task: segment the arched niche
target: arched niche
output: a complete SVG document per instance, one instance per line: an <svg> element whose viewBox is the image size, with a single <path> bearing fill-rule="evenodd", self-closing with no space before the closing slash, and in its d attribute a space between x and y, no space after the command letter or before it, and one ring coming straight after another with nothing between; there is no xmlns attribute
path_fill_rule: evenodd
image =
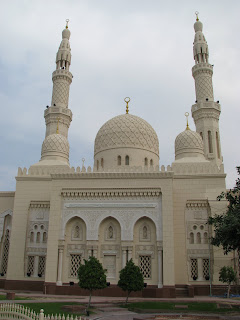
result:
<svg viewBox="0 0 240 320"><path fill-rule="evenodd" d="M149 218L144 216L136 221L134 228L134 236L133 240L134 254L133 256L135 264L138 265L144 277L144 281L145 281L149 284L156 283L157 279L157 269L158 265L157 254L156 239L157 241L156 232L156 226L154 222Z"/></svg>
<svg viewBox="0 0 240 320"><path fill-rule="evenodd" d="M107 280L115 284L117 283L119 276L119 272L121 269L121 227L119 222L113 217L109 216L102 220L99 226L98 241L99 245L100 261L103 265L104 269L108 270L107 271Z"/></svg>

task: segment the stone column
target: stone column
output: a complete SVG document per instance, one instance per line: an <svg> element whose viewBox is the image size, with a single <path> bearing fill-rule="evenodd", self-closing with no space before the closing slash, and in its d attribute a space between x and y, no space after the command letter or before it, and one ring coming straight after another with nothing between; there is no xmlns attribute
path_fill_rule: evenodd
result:
<svg viewBox="0 0 240 320"><path fill-rule="evenodd" d="M197 260L198 264L198 280L201 281L206 280L204 279L203 278L203 271L202 258L198 258Z"/></svg>
<svg viewBox="0 0 240 320"><path fill-rule="evenodd" d="M122 250L122 267L123 269L126 265L126 250Z"/></svg>
<svg viewBox="0 0 240 320"><path fill-rule="evenodd" d="M129 262L132 258L132 250L129 249L128 252L128 260Z"/></svg>
<svg viewBox="0 0 240 320"><path fill-rule="evenodd" d="M59 248L58 251L58 270L57 283L55 283L59 286L63 285L62 284L62 272L63 256L63 248Z"/></svg>
<svg viewBox="0 0 240 320"><path fill-rule="evenodd" d="M34 270L33 275L34 277L38 277L38 268L39 260L39 256L35 256L34 261Z"/></svg>
<svg viewBox="0 0 240 320"><path fill-rule="evenodd" d="M163 275L162 264L163 266L162 261L162 255L163 257L162 253L163 253L162 247L158 247L158 288L162 288L163 286Z"/></svg>

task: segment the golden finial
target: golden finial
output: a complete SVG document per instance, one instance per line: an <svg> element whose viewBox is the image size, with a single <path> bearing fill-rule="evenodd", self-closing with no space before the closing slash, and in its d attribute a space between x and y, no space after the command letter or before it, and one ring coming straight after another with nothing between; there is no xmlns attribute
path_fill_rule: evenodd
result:
<svg viewBox="0 0 240 320"><path fill-rule="evenodd" d="M187 123L186 130L190 130L188 122L188 118L189 114L188 112L185 112L186 120L187 118Z"/></svg>
<svg viewBox="0 0 240 320"><path fill-rule="evenodd" d="M69 19L66 19L66 29L68 29L68 27Z"/></svg>
<svg viewBox="0 0 240 320"><path fill-rule="evenodd" d="M56 134L59 134L59 122L60 118L58 116L57 121L57 125Z"/></svg>
<svg viewBox="0 0 240 320"><path fill-rule="evenodd" d="M130 113L129 112L129 110L128 103L130 102L130 98L128 97L127 96L124 100L126 103L126 114Z"/></svg>
<svg viewBox="0 0 240 320"><path fill-rule="evenodd" d="M199 12L197 10L195 13L196 17L196 21L199 21L198 14L199 16Z"/></svg>

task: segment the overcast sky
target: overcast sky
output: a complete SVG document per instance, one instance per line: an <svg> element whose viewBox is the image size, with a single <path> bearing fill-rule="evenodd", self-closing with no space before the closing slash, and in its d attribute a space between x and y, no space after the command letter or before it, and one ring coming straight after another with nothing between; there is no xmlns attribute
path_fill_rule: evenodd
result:
<svg viewBox="0 0 240 320"><path fill-rule="evenodd" d="M47 1L11 0L1 2L0 57L0 98L1 106L0 129L1 152L0 163L0 191L15 190L15 178L18 167L27 167L39 161L41 154L41 147L45 134L44 108L51 104L52 86L52 73L55 69L55 56L61 40L61 33L65 25L65 20L70 18L69 27L71 34L72 62L70 70L74 76L70 91L69 106L73 113L73 119L69 131L70 155L70 165L76 167L82 165L82 158L86 158L85 165L93 165L93 156L94 140L98 130L109 119L125 112L124 97L130 96L130 113L142 117L152 125L159 136L160 164L168 165L174 161L174 142L177 135L185 129L185 112L191 112L191 106L195 101L195 92L191 69L194 64L192 49L194 34L195 11L199 11L199 17L203 24L203 31L209 46L210 55L209 62L214 65L213 83L215 100L220 100L222 111L220 118L220 130L222 151L227 177L227 188L233 187L237 176L235 167L240 164L239 131L240 105L239 101L240 91L240 40L239 36L240 24L240 0L169 1L155 0L55 0ZM190 118L190 128L195 131L194 121Z"/></svg>

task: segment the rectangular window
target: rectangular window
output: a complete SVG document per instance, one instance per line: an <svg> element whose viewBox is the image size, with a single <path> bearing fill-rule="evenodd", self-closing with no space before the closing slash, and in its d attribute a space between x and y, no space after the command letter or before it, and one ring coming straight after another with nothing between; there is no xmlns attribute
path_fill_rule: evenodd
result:
<svg viewBox="0 0 240 320"><path fill-rule="evenodd" d="M197 259L192 259L190 260L191 272L191 277L193 280L197 280L198 276L198 263Z"/></svg>
<svg viewBox="0 0 240 320"><path fill-rule="evenodd" d="M35 256L28 256L27 269L27 274L28 276L32 276L34 273L34 268Z"/></svg>
<svg viewBox="0 0 240 320"><path fill-rule="evenodd" d="M46 259L45 256L39 256L38 271L38 275L39 275L43 276L45 273L45 263Z"/></svg>
<svg viewBox="0 0 240 320"><path fill-rule="evenodd" d="M203 277L205 280L209 280L209 259L204 259L202 260L203 266Z"/></svg>
<svg viewBox="0 0 240 320"><path fill-rule="evenodd" d="M139 258L139 267L142 273L144 278L147 279L151 278L151 256L149 255L140 255Z"/></svg>
<svg viewBox="0 0 240 320"><path fill-rule="evenodd" d="M81 255L79 254L71 254L70 257L70 268L69 277L73 278L77 278L78 274L78 270L80 266L81 262Z"/></svg>

